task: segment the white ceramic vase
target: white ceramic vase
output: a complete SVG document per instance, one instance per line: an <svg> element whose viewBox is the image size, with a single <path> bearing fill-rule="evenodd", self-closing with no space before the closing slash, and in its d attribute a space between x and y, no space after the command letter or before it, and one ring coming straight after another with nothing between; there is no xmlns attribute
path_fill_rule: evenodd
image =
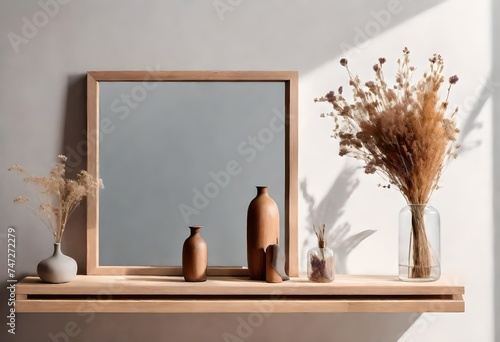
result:
<svg viewBox="0 0 500 342"><path fill-rule="evenodd" d="M77 272L77 265L76 261L72 258L62 253L60 243L55 243L53 255L43 260L38 264L37 269L37 273L40 278L45 282L50 283L65 283L70 281L76 276Z"/></svg>

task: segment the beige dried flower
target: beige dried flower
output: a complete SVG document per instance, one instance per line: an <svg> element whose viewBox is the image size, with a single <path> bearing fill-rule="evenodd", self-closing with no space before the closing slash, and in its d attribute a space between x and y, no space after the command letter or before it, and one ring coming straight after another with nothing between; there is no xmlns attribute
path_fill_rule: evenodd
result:
<svg viewBox="0 0 500 342"><path fill-rule="evenodd" d="M383 72L383 66L387 61L382 56L375 65L375 80L362 83L358 76L350 72L346 59L341 59L341 65L347 69L354 99L351 103L346 100L342 93L336 94L331 90L327 95L315 99L316 102L329 102L333 108L333 113L327 113L334 118L335 126L332 137L339 139L339 155L348 156L364 161L366 174L378 173L391 185L402 193L409 204L426 204L433 190L438 189L440 177L447 160L455 156L458 145L452 146L459 131L456 125L455 116L457 109L447 116L448 98L451 87L459 80L456 75L449 78L448 92L444 101L440 101L439 90L444 81L443 70L444 63L442 57L436 53L429 60L431 64L419 82L412 85L411 78L415 68L409 64L410 51L405 47L402 60L398 60L398 69L395 86L390 86L386 83Z"/></svg>
<svg viewBox="0 0 500 342"><path fill-rule="evenodd" d="M28 202L30 200L27 198L22 196L18 196L18 197L14 199L14 203L16 203L23 204Z"/></svg>
<svg viewBox="0 0 500 342"><path fill-rule="evenodd" d="M24 173L27 171L24 168L16 164L17 165L14 165L8 168L8 171L14 171L20 173Z"/></svg>
<svg viewBox="0 0 500 342"><path fill-rule="evenodd" d="M89 195L94 196L100 187L102 189L102 180L96 180L87 172L83 170L78 174L75 180L65 178L67 157L63 155L58 155L58 162L51 169L50 176L46 177L41 177L28 175L23 178L25 182L33 184L41 190L38 196L39 204L37 208L29 207L44 223L49 229L53 235L56 243L60 243L69 217L84 198ZM13 165L8 170L22 174L27 173L25 169L18 165ZM20 196L14 199L14 203L24 204L28 204L30 200L26 197Z"/></svg>

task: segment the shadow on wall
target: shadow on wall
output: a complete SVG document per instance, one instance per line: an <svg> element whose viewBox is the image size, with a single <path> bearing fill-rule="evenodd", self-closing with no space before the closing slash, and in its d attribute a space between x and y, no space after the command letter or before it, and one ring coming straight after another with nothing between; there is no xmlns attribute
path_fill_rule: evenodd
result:
<svg viewBox="0 0 500 342"><path fill-rule="evenodd" d="M227 41L254 42L256 35L254 30L248 30L247 26L259 21L259 30L267 33L277 39L263 39L251 49L244 52L258 68L263 62L267 65L269 60L279 60L284 69L298 69L304 72L315 69L335 56L349 57L346 55L358 53L369 44L374 44L372 39L384 32L447 0L375 0L371 1L342 1L338 2L324 1L312 3L304 1L283 4L278 2L267 3L266 7L260 6L252 6L247 1L234 1L232 6L215 6L227 1L214 1L212 9L226 29L220 32L220 39L212 48L226 50ZM228 50L226 68L234 67L230 61L237 61L241 57L236 50ZM340 12L343 20L331 19ZM301 50L309 53L297 53L299 45ZM284 43L277 43L278 39Z"/></svg>
<svg viewBox="0 0 500 342"><path fill-rule="evenodd" d="M478 93L473 96L473 102L471 103L464 101L465 110L466 110L470 113L465 119L462 125L458 143L462 146L456 153L461 154L466 153L480 146L481 144L481 139L471 140L466 138L475 130L479 130L483 128L482 123L477 120L482 110L488 99L489 99L493 96L495 89L500 83L495 83L491 76L485 80L485 82L481 87ZM470 105L470 109L466 107Z"/></svg>
<svg viewBox="0 0 500 342"><path fill-rule="evenodd" d="M343 274L347 274L347 257L361 242L377 231L373 230L366 230L356 234L348 236L352 225L348 222L339 222L344 212L344 208L348 200L359 184L359 180L355 176L356 168L346 164L326 195L317 206L314 197L309 194L307 187L307 180L303 180L300 184L300 189L304 198L308 205L307 228L307 236L304 242L304 247L315 244L316 238L315 234L313 230L313 225L325 224L327 233L327 245L334 251L336 259L336 273Z"/></svg>
<svg viewBox="0 0 500 342"><path fill-rule="evenodd" d="M67 177L74 179L79 171L83 169L87 169L87 152L86 131L87 127L86 118L86 75L73 75L68 77L68 81L66 97L65 118L61 153L68 157L67 163ZM77 261L79 274L86 274L86 201L84 200L74 212L68 222L63 238L64 252L75 259Z"/></svg>

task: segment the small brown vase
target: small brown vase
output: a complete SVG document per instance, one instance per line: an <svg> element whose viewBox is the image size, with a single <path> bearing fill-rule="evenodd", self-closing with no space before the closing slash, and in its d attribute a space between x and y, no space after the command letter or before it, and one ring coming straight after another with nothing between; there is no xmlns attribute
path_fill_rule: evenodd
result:
<svg viewBox="0 0 500 342"><path fill-rule="evenodd" d="M190 226L191 234L185 241L183 245L182 258L182 268L185 281L190 282L201 282L206 281L207 277L208 255L208 248L206 243L199 233L202 227L203 226Z"/></svg>
<svg viewBox="0 0 500 342"><path fill-rule="evenodd" d="M266 280L266 261L265 250L270 245L278 243L280 226L279 221L279 210L277 204L269 195L267 186L257 186L257 195L249 204L247 216L247 257L250 279L255 280Z"/></svg>

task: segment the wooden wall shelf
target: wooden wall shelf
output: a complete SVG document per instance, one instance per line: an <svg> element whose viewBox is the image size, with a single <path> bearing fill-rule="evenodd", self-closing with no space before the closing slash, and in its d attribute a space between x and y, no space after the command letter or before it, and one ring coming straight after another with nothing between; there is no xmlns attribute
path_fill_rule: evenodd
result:
<svg viewBox="0 0 500 342"><path fill-rule="evenodd" d="M464 288L445 276L435 282L408 283L399 281L396 277L380 276L338 276L333 283L320 284L310 282L303 278L296 278L277 284L249 280L241 277L213 277L202 283L186 283L182 277L166 276L102 276L80 275L67 284L48 284L41 282L38 277L27 277L16 285L16 311L20 313L27 312L107 312L175 313L250 312L300 313L307 312L323 313L334 312L464 312L465 304L463 298Z"/></svg>

